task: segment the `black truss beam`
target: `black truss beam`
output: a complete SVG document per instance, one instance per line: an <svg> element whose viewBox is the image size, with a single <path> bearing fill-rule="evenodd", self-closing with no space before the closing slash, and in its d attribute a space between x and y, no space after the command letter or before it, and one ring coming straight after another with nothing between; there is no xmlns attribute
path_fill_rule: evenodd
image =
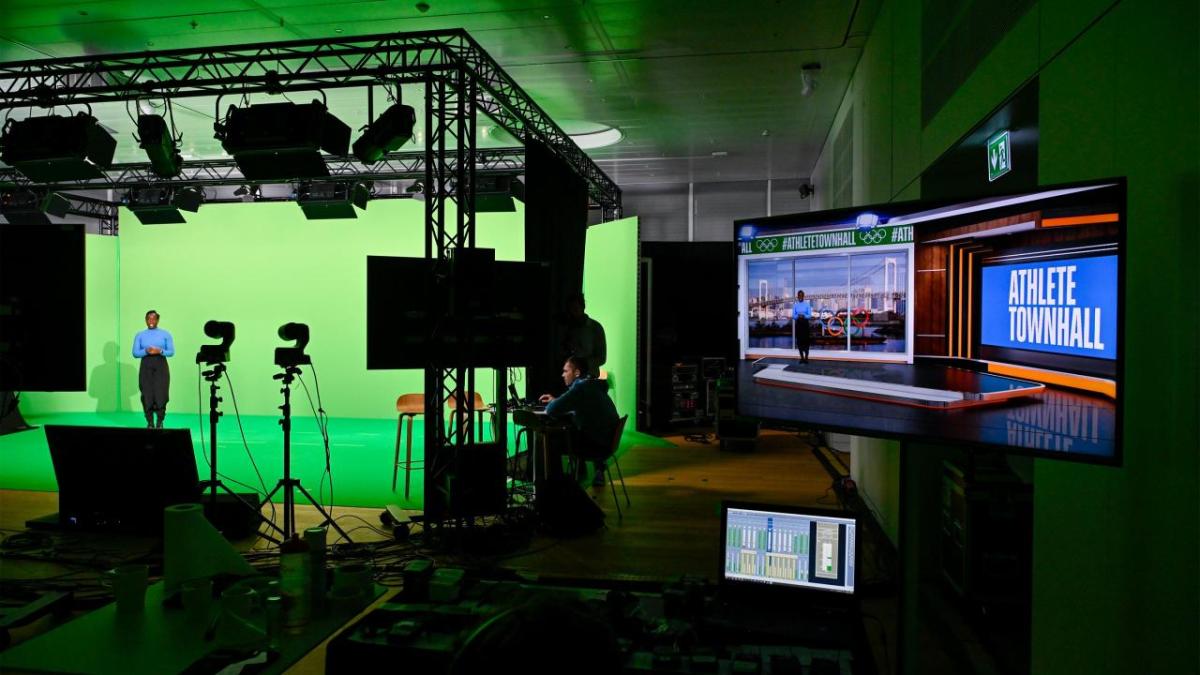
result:
<svg viewBox="0 0 1200 675"><path fill-rule="evenodd" d="M232 158L209 160L190 160L183 162L180 176L168 179L157 177L149 163L118 164L111 167L103 178L69 181L50 184L35 184L14 169L0 168L0 186L43 187L53 191L123 189L145 186L149 184L180 187L191 186L236 186L254 182L261 185L276 182L247 181ZM425 177L425 155L424 150L390 154L374 165L365 165L348 158L326 157L326 165L330 173L329 180L346 180L350 179L383 181L388 180L418 179ZM521 147L476 151L476 173L521 173L524 168L524 151Z"/></svg>
<svg viewBox="0 0 1200 675"><path fill-rule="evenodd" d="M82 216L95 219L99 226L99 233L103 235L116 236L118 232L118 212L117 205L104 200L94 199L78 195L63 194L70 204L67 214Z"/></svg>
<svg viewBox="0 0 1200 675"><path fill-rule="evenodd" d="M587 181L592 201L603 210L605 220L621 216L621 190L464 30L447 30L331 39L315 39L273 43L62 58L0 63L0 109L160 98L167 99L234 94L271 93L350 87L365 87L382 82L424 82L432 76L456 78L455 72L464 72L473 85L474 107L519 139L540 141L561 157Z"/></svg>

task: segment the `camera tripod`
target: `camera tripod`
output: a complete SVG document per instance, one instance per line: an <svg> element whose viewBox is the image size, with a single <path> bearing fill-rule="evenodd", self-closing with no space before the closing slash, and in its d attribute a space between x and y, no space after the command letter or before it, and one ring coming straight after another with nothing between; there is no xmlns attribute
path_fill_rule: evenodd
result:
<svg viewBox="0 0 1200 675"><path fill-rule="evenodd" d="M216 514L218 490L222 490L231 496L247 509L255 514L256 518L282 534L283 530L261 513L261 505L265 500L256 507L223 483L218 475L217 469L218 465L217 438L218 419L224 414L219 411L219 403L224 400L217 395L219 389L218 382L227 369L223 363L212 364L212 369L202 372L203 378L210 383L209 414L211 451L210 456L210 478L200 483L202 493L208 492L210 517ZM273 543L281 543L268 534L259 534Z"/></svg>
<svg viewBox="0 0 1200 675"><path fill-rule="evenodd" d="M348 542L353 542L348 535L330 516L321 505L302 485L298 478L292 478L290 472L291 460L290 445L291 419L290 386L296 375L300 374L299 368L292 366L286 366L283 373L276 374L272 377L282 381L283 387L280 391L284 396L284 401L281 407L282 416L279 422L283 431L283 477L263 501L268 501L277 493L282 490L284 499L283 512L283 528L282 533L285 540L290 538L296 532L295 523L295 498L294 491L298 490L325 519L320 526L331 526Z"/></svg>

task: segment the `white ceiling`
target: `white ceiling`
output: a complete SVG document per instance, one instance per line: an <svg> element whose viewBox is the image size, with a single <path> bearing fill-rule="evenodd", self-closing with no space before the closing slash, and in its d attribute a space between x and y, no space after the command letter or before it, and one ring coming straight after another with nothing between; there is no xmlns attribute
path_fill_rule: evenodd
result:
<svg viewBox="0 0 1200 675"><path fill-rule="evenodd" d="M204 0L63 2L56 0L0 0L0 61L132 51L464 27L568 133L578 121L618 126L626 136L617 145L588 152L620 184L726 181L808 176L830 127L878 7L878 0L751 0L737 3L706 0L547 0L507 1L427 0L430 6L423 14L414 2L298 0ZM221 157L221 149L212 136L213 99L187 99L174 106L188 157ZM145 161L130 135L133 127L122 104L96 106L95 116L119 133L117 161ZM329 91L330 110L356 129L366 122L366 96L350 90ZM816 62L821 66L813 95L801 96L801 66ZM420 106L419 90L405 89L405 102Z"/></svg>

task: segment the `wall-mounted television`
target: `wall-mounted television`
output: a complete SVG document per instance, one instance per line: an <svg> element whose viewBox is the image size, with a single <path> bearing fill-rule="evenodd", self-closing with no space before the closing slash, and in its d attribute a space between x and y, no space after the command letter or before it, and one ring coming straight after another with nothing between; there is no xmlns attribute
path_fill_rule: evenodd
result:
<svg viewBox="0 0 1200 675"><path fill-rule="evenodd" d="M906 202L736 221L739 349L738 410L743 415L871 436L927 440L967 446L989 446L1038 455L1120 465L1126 181L1119 178L974 199Z"/></svg>

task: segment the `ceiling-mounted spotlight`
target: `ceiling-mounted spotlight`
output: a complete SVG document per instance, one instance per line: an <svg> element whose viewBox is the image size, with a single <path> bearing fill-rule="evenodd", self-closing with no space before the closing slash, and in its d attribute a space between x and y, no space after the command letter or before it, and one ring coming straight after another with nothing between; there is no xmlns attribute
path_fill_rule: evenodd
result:
<svg viewBox="0 0 1200 675"><path fill-rule="evenodd" d="M414 199L420 201L424 201L425 197L424 190L424 183L418 179L405 189L405 192L409 194Z"/></svg>
<svg viewBox="0 0 1200 675"><path fill-rule="evenodd" d="M320 182L301 182L296 193L296 200L307 219L336 219L357 218L355 208L366 210L370 195L370 187L367 183L342 181L336 182L326 181Z"/></svg>
<svg viewBox="0 0 1200 675"><path fill-rule="evenodd" d="M330 175L320 151L337 156L348 156L351 132L350 127L329 113L322 101L314 100L306 105L289 102L260 104L242 108L230 106L222 122L215 123L216 136L226 152L232 155L243 175L250 180L290 179L324 177Z"/></svg>
<svg viewBox="0 0 1200 675"><path fill-rule="evenodd" d="M495 212L514 212L516 208L514 199L523 202L525 197L524 185L516 176L508 175L481 175L476 178L475 191L475 211L480 213Z"/></svg>
<svg viewBox="0 0 1200 675"><path fill-rule="evenodd" d="M51 215L61 218L67 215L71 206L70 201L63 195L38 189L16 189L0 192L0 213L11 225L39 225L51 223L47 216Z"/></svg>
<svg viewBox="0 0 1200 675"><path fill-rule="evenodd" d="M142 224L148 225L182 223L186 222L179 210L173 203L173 190L169 187L148 185L144 187L130 189L124 200L125 204Z"/></svg>
<svg viewBox="0 0 1200 675"><path fill-rule="evenodd" d="M802 65L800 94L803 96L810 96L818 84L815 77L820 71L821 67L820 63L813 62Z"/></svg>
<svg viewBox="0 0 1200 675"><path fill-rule="evenodd" d="M203 189L193 186L188 186L175 189L172 200L172 204L179 209L193 213L197 212L199 208L206 198Z"/></svg>
<svg viewBox="0 0 1200 675"><path fill-rule="evenodd" d="M253 184L243 185L238 187L233 191L233 195L241 198L243 202L255 201L262 196L261 187Z"/></svg>
<svg viewBox="0 0 1200 675"><path fill-rule="evenodd" d="M388 153L396 150L412 138L416 120L416 113L413 107L400 103L396 103L390 107L375 120L366 127L362 135L353 143L353 152L362 163L371 164L379 161Z"/></svg>
<svg viewBox="0 0 1200 675"><path fill-rule="evenodd" d="M183 159L179 151L177 139L172 136L166 121L161 115L153 114L144 114L139 116L137 122L139 146L145 150L155 174L163 178L170 178L179 175Z"/></svg>
<svg viewBox="0 0 1200 675"><path fill-rule="evenodd" d="M19 120L10 118L3 127L3 135L0 139L0 160L19 171L33 182L46 183L65 180L101 178L104 170L111 166L116 146L115 137L88 113L80 112L70 117L59 116L31 117Z"/></svg>

